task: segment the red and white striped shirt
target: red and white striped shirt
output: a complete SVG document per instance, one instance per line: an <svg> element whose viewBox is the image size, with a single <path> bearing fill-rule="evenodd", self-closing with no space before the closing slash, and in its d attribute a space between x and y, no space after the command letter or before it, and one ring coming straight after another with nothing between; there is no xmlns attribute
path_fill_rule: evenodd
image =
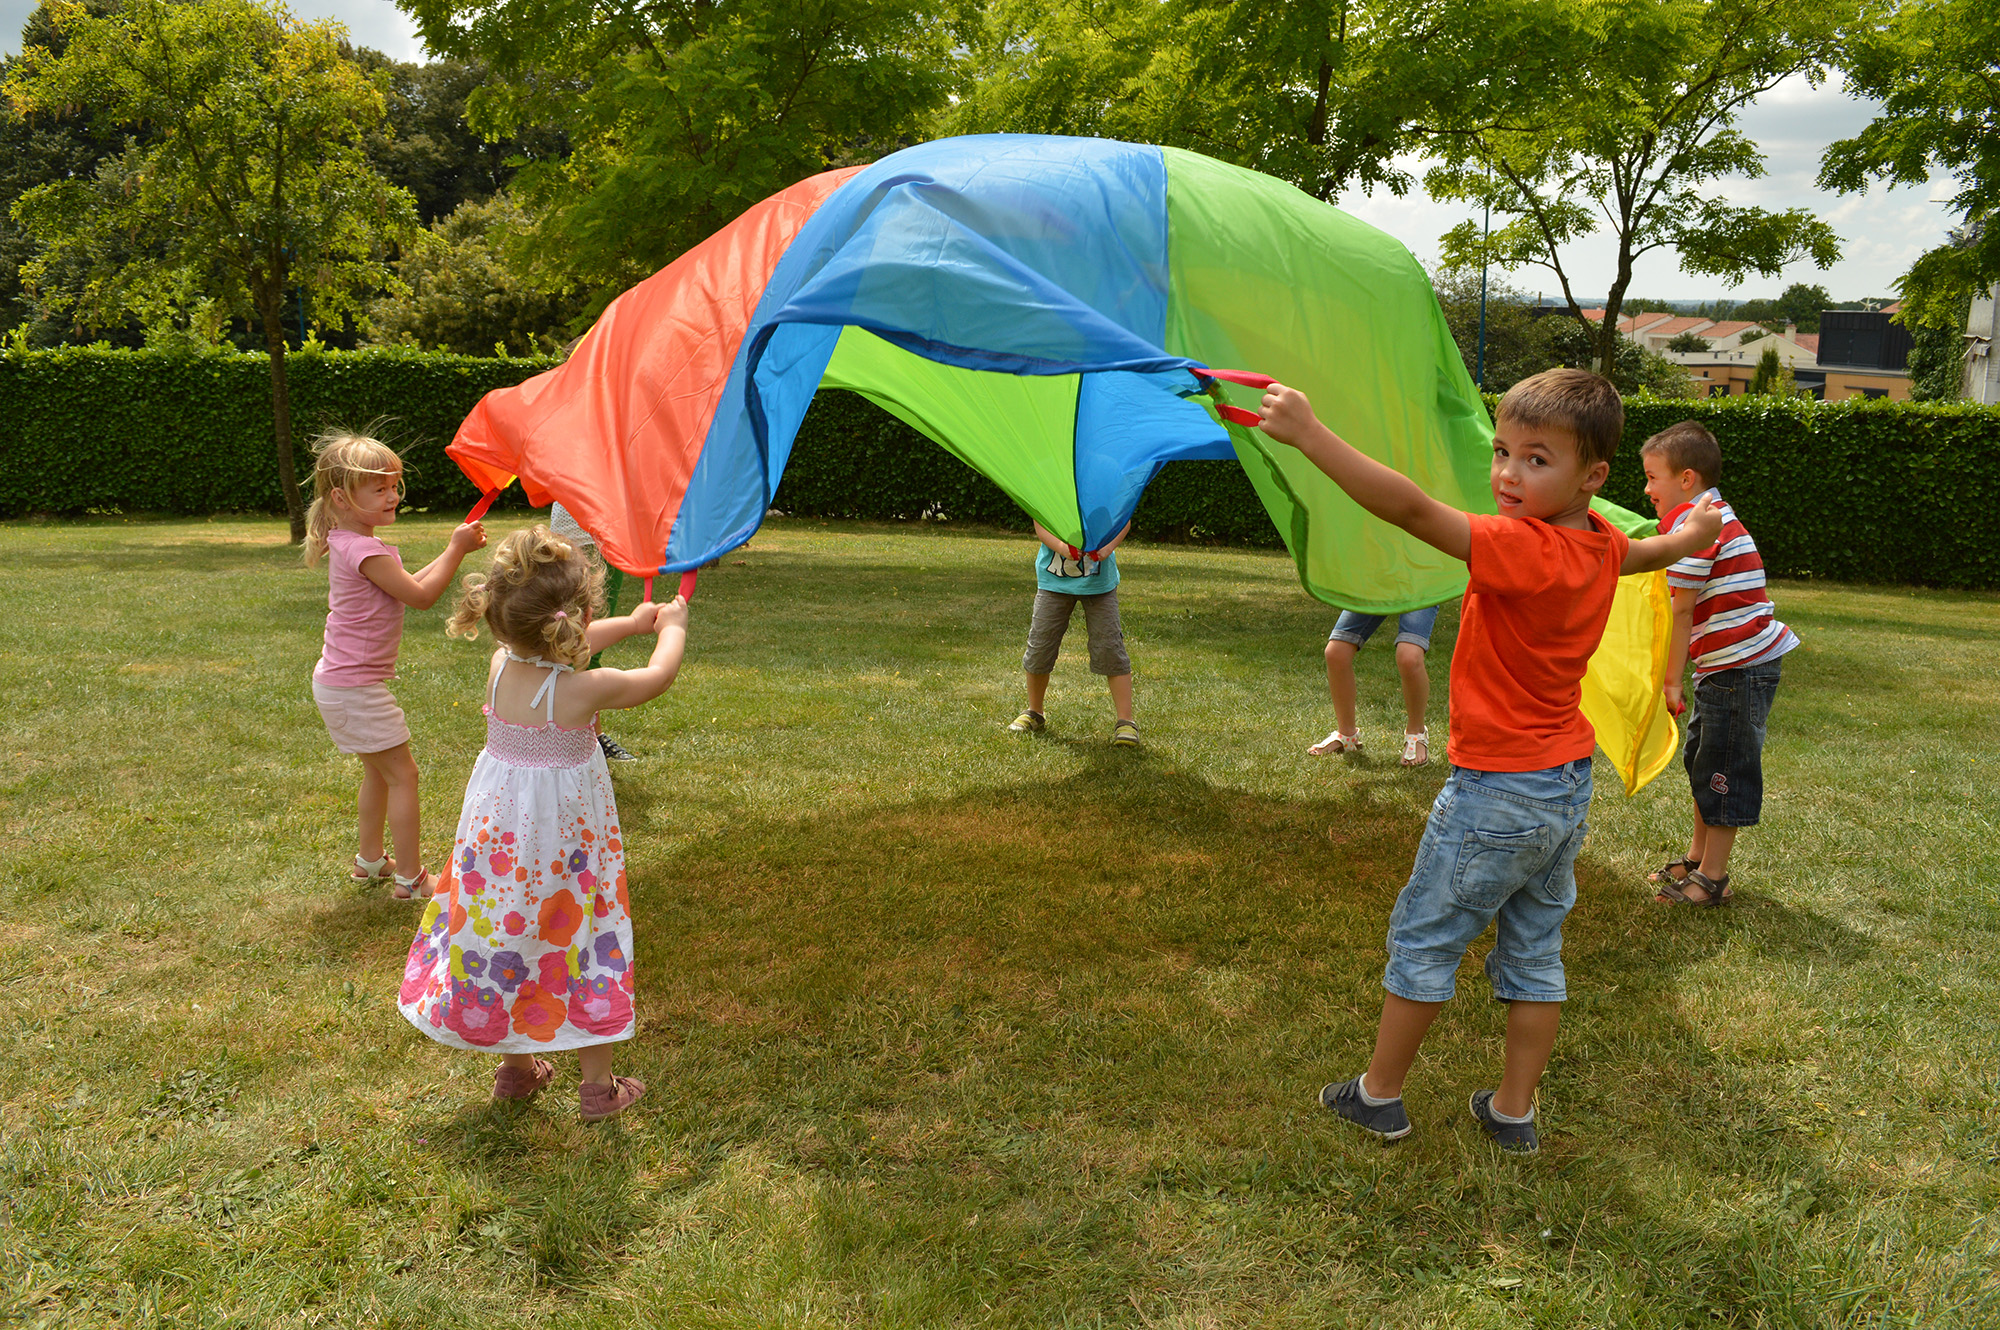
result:
<svg viewBox="0 0 2000 1330"><path fill-rule="evenodd" d="M1709 497L1723 519L1717 543L1669 567L1668 584L1675 589L1696 591L1689 652L1697 676L1776 659L1800 644L1794 632L1774 617L1774 607L1768 596L1764 567L1752 538L1715 487L1669 512L1659 523L1663 532L1677 530L1700 497Z"/></svg>

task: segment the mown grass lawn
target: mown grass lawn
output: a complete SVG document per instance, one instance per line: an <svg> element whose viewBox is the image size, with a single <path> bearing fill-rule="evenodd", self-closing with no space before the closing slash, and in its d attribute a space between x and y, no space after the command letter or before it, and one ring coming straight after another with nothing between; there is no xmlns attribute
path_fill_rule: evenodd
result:
<svg viewBox="0 0 2000 1330"><path fill-rule="evenodd" d="M1682 836L1686 791L1672 773L1629 801L1603 767L1567 947L1573 1000L1543 1095L1544 1154L1498 1158L1464 1114L1466 1094L1493 1081L1503 1011L1482 997L1476 952L1410 1083L1415 1135L1385 1150L1315 1108L1317 1086L1361 1065L1378 1010L1383 931L1444 768L1398 770L1390 653L1362 654L1366 761L1306 757L1329 723L1319 653L1330 618L1271 553L1139 545L1120 555L1145 751L1113 752L1102 684L1083 671L1081 624L1052 689L1050 735L1008 736L1032 583L1026 539L996 532L778 521L701 581L686 671L666 699L608 724L644 760L615 773L630 851L643 1025L621 1062L653 1087L641 1112L598 1128L576 1123L574 1058L535 1108L489 1108L490 1059L446 1050L413 1032L392 1005L416 910L345 881L356 767L332 751L308 695L325 596L270 520L0 524L0 905L0 1321L56 1326L1173 1326L1991 1326L2000 1315L2000 857L1994 853L2000 597L1780 584L1780 613L1801 631L1773 719L1767 823L1741 840L1733 910L1655 907L1640 879ZM442 637L442 610L410 616L397 690L416 732L432 861L443 854L477 745L484 651ZM441 548L447 522L417 517L396 532L413 567ZM1455 614L1445 614L1434 659L1436 733Z"/></svg>

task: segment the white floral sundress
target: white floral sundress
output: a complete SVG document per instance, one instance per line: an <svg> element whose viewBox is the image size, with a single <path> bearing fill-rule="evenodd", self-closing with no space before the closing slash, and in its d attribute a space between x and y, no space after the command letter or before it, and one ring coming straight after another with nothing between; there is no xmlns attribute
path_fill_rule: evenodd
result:
<svg viewBox="0 0 2000 1330"><path fill-rule="evenodd" d="M451 1047L522 1054L627 1040L635 1034L632 926L618 815L608 770L593 729L559 727L553 722L555 681L570 668L507 651L508 659L551 671L529 706L547 705L547 724L532 727L504 721L492 709L494 680L484 707L488 737L468 783L452 854L408 952L398 1007L421 1032Z"/></svg>

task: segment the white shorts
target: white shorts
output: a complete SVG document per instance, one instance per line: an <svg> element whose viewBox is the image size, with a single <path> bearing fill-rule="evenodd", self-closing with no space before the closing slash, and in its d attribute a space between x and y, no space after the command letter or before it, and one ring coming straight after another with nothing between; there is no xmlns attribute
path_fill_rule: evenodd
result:
<svg viewBox="0 0 2000 1330"><path fill-rule="evenodd" d="M314 679L312 691L329 733L340 752L351 754L378 753L408 743L411 736L402 710L384 683L344 687L326 685Z"/></svg>

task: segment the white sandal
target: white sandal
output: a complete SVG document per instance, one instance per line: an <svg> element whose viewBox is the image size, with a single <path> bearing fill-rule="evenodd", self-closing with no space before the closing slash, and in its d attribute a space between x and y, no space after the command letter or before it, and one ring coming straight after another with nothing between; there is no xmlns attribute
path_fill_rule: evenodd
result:
<svg viewBox="0 0 2000 1330"><path fill-rule="evenodd" d="M1425 765L1430 761L1427 730L1414 733L1406 732L1401 762L1403 767L1415 767ZM1418 754L1419 745L1422 745L1422 756Z"/></svg>
<svg viewBox="0 0 2000 1330"><path fill-rule="evenodd" d="M377 881L391 874L391 861L386 852L382 857L372 862L362 859L357 853L354 859L354 870L351 875L353 881Z"/></svg>
<svg viewBox="0 0 2000 1330"><path fill-rule="evenodd" d="M1308 752L1311 756L1346 753L1359 753L1363 747L1358 732L1350 735L1343 735L1337 729L1320 742L1308 747Z"/></svg>
<svg viewBox="0 0 2000 1330"><path fill-rule="evenodd" d="M420 868L417 874L407 877L399 873L394 875L394 898L400 900L428 900L432 894L431 876L427 868Z"/></svg>

